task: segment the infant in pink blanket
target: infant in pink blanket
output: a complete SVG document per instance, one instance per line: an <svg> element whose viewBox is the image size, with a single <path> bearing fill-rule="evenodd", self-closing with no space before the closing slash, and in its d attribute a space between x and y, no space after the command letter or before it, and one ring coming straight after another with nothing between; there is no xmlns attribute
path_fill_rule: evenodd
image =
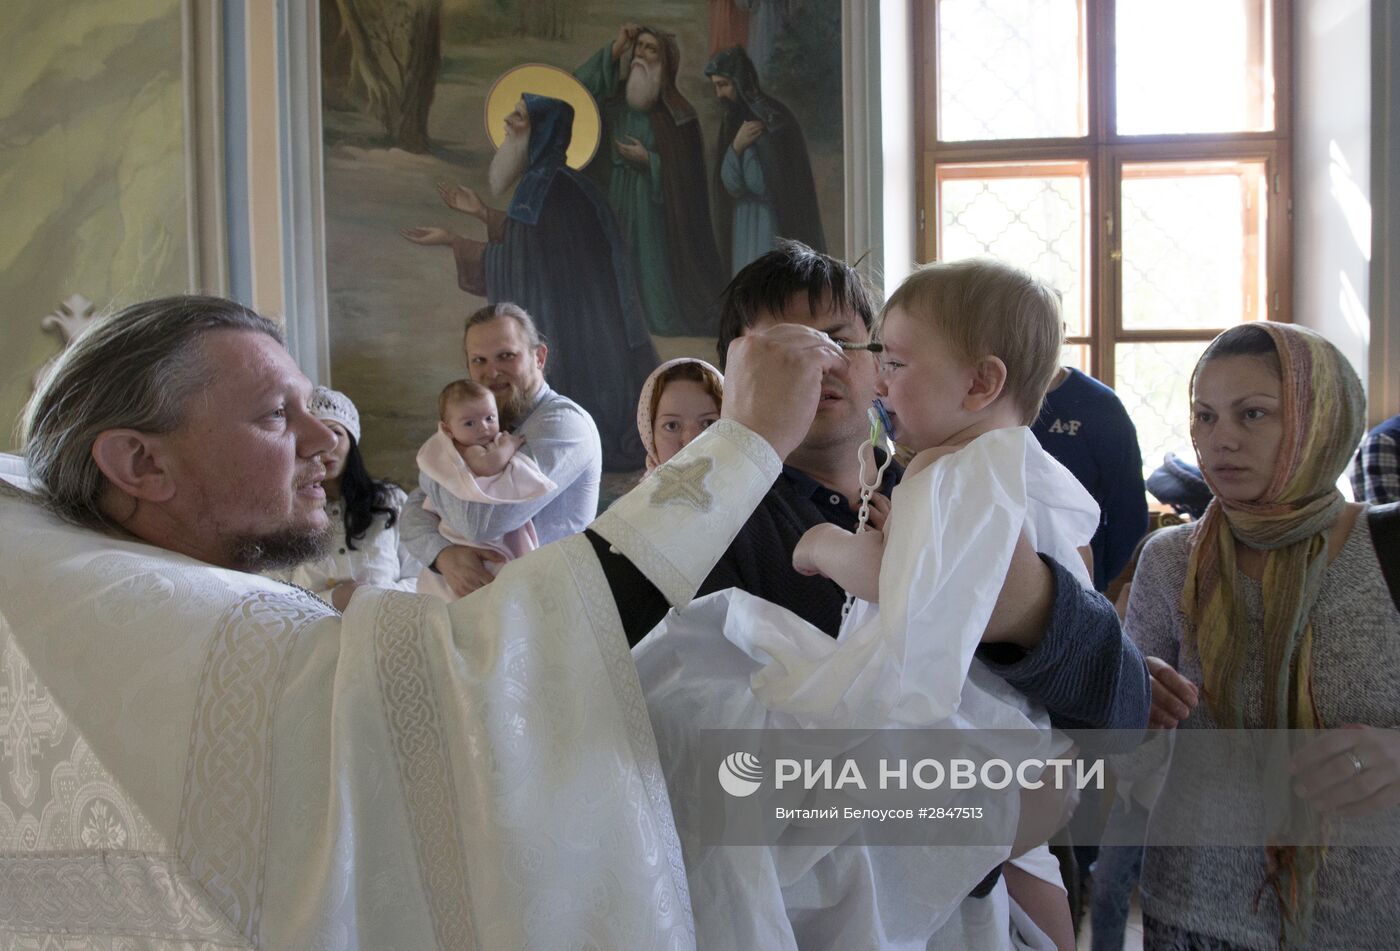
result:
<svg viewBox="0 0 1400 951"><path fill-rule="evenodd" d="M500 430L495 397L488 388L463 378L448 384L439 395L439 429L423 444L417 455L425 510L440 514L440 532L451 543L495 551L507 562L538 547L539 543L532 521L495 539L472 538L433 503L433 497L442 491L467 503L492 504L527 501L554 491L555 485L527 455L518 452L525 439ZM454 600L453 594L438 574L425 569L418 579L418 590ZM488 560L487 565L494 572L500 566Z"/></svg>

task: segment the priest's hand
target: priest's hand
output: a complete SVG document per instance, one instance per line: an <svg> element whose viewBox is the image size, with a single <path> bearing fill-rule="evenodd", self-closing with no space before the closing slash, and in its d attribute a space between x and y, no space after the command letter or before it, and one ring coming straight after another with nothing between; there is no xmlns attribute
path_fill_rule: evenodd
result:
<svg viewBox="0 0 1400 951"><path fill-rule="evenodd" d="M486 208L479 196L473 189L462 185L451 186L443 182L437 182L436 187L439 195L445 205L452 209L480 219L485 220L486 214Z"/></svg>
<svg viewBox="0 0 1400 951"><path fill-rule="evenodd" d="M615 139L617 150L623 159L639 166L647 166L650 162L650 154L644 145L639 140L632 136L626 136L626 141Z"/></svg>
<svg viewBox="0 0 1400 951"><path fill-rule="evenodd" d="M432 568L438 572L457 597L463 597L491 582L495 578L486 566L487 562L503 563L504 559L496 552L457 545L453 545L443 550L433 563Z"/></svg>
<svg viewBox="0 0 1400 951"><path fill-rule="evenodd" d="M722 417L735 420L764 438L784 460L804 439L814 419L820 397L823 376L829 372L841 372L849 363L843 351L825 334L804 325L785 323L735 338L727 348Z"/></svg>
<svg viewBox="0 0 1400 951"><path fill-rule="evenodd" d="M446 229L434 227L402 228L399 233L403 237L413 243L424 246L450 246L458 236Z"/></svg>

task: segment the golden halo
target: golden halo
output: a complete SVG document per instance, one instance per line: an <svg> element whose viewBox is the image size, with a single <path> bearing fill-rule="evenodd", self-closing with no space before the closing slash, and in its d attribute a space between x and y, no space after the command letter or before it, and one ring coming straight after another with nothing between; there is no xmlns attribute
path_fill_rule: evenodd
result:
<svg viewBox="0 0 1400 951"><path fill-rule="evenodd" d="M523 93L530 93L559 99L569 103L574 109L572 136L566 157L567 164L574 169L581 169L592 159L597 150L601 135L601 118L598 106L590 93L573 75L558 67L532 63L512 68L496 79L486 97L485 114L486 131L494 147L500 148L505 138L504 120L515 108Z"/></svg>

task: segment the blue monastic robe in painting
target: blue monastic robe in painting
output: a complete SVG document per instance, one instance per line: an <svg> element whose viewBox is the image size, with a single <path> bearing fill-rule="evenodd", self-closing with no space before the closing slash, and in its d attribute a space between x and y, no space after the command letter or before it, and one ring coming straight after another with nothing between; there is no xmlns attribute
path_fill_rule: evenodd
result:
<svg viewBox="0 0 1400 951"><path fill-rule="evenodd" d="M592 415L602 439L604 468L612 472L641 468L646 456L636 429L636 401L647 376L659 362L646 325L632 273L609 204L593 182L565 165L564 157L572 134L573 109L561 100L525 94L531 124L529 164L506 213L489 210L487 245L465 239L453 242L461 288L485 296L490 303L512 302L523 307L536 321L548 344L547 377L553 388L574 400Z"/></svg>
<svg viewBox="0 0 1400 951"><path fill-rule="evenodd" d="M748 263L774 248L777 238L796 240L820 252L827 251L813 172L802 130L792 110L761 90L755 66L743 48L736 46L716 54L705 66L705 75L729 78L735 93L734 101L721 100L724 109L715 158L715 219L718 239L731 274L736 274ZM745 121L763 122L764 132L741 154L734 150L733 141Z"/></svg>
<svg viewBox="0 0 1400 951"><path fill-rule="evenodd" d="M757 148L750 147L741 155L731 147L724 152L719 176L722 187L733 200L731 236L731 272L736 274L751 262L774 248L778 233L779 223Z"/></svg>

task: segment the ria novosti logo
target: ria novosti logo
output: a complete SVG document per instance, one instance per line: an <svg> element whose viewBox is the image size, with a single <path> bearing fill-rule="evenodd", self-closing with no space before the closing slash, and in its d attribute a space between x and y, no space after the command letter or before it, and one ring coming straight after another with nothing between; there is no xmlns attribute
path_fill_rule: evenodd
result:
<svg viewBox="0 0 1400 951"><path fill-rule="evenodd" d="M729 755L721 762L718 772L719 782L726 793L738 798L747 797L759 789L763 778L763 769L761 761L752 754L745 752L737 752Z"/></svg>
<svg viewBox="0 0 1400 951"><path fill-rule="evenodd" d="M869 780L856 759L792 759L780 757L774 760L774 788L779 791L794 785L804 790L908 790L911 784L920 790L1006 789L1013 784L1024 789L1038 789L1047 786L1057 789L1105 788L1104 761L1064 758L1028 758L1023 760L954 758L945 761L926 757L913 762L903 759L879 759L877 773ZM722 788L733 797L742 798L752 795L764 783L764 763L748 752L736 752L724 757L717 772Z"/></svg>

